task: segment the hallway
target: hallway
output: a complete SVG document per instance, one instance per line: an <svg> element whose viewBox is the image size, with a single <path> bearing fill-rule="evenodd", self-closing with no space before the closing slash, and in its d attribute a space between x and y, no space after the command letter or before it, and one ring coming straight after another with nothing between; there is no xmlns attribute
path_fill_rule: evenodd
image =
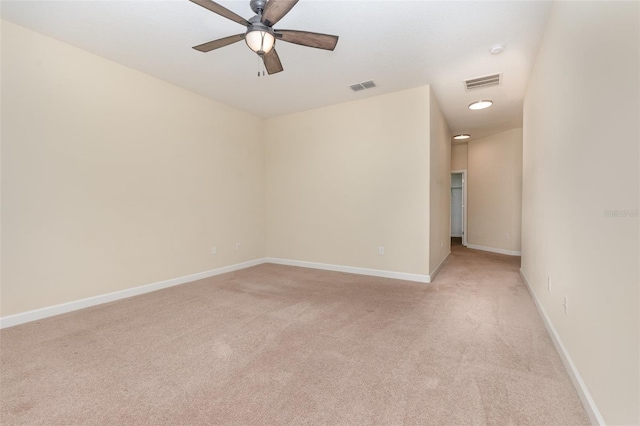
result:
<svg viewBox="0 0 640 426"><path fill-rule="evenodd" d="M519 274L520 258L470 249L463 247L459 238L452 238L451 253L445 264L430 286L431 297L437 301L438 311L428 331L444 357L455 365L453 381L456 394L461 396L456 403L460 413L455 422L539 424L589 424L588 418L566 371L557 353L532 300ZM474 411L473 420L463 414Z"/></svg>

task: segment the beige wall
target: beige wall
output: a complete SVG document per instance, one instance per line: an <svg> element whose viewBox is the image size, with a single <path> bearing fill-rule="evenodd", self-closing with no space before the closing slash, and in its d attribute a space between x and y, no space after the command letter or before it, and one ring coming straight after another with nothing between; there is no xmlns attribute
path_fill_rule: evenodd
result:
<svg viewBox="0 0 640 426"><path fill-rule="evenodd" d="M523 246L522 269L559 335L606 423L613 425L640 424L639 359L639 220L635 213L639 207L639 79L639 2L556 2L552 9L547 29L537 57L525 99L524 114ZM606 215L611 210L628 211L631 215L613 217ZM564 295L569 299L568 315L563 310ZM547 277L551 277L551 292L547 288Z"/></svg>
<svg viewBox="0 0 640 426"><path fill-rule="evenodd" d="M429 274L429 103L430 95L429 86L413 89L266 120L266 171L268 256L287 259L425 275ZM378 255L378 246L385 246L385 255Z"/></svg>
<svg viewBox="0 0 640 426"><path fill-rule="evenodd" d="M468 212L467 237L469 245L501 250L515 255L521 248L521 209L522 187L522 129L518 128L469 142L468 147L468 180L467 184L468 194Z"/></svg>
<svg viewBox="0 0 640 426"><path fill-rule="evenodd" d="M430 229L429 239L430 243L430 275L436 273L439 266L450 252L451 246L450 206L451 184L451 134L446 121L440 109L436 98L432 93L430 97L430 119L429 123L430 137L430 211L429 219Z"/></svg>
<svg viewBox="0 0 640 426"><path fill-rule="evenodd" d="M430 215L435 217L432 225L437 243L449 225L448 178L450 158L448 129L428 86L264 121L18 26L2 22L2 285L2 317L218 268L266 256L425 275L438 265L430 265ZM440 262L449 250L447 238L442 248L434 244L433 262ZM433 151L437 173L430 185L430 156ZM438 208L429 209L429 196L444 203ZM385 255L378 255L378 246L385 246ZM210 254L215 244L218 254Z"/></svg>
<svg viewBox="0 0 640 426"><path fill-rule="evenodd" d="M2 22L2 316L9 315L199 272L265 256L265 243L262 120L7 22ZM218 247L218 255L211 255L211 245ZM241 250L235 251L235 242L241 242Z"/></svg>
<svg viewBox="0 0 640 426"><path fill-rule="evenodd" d="M451 171L460 170L467 170L468 143L463 144L457 144L451 146Z"/></svg>

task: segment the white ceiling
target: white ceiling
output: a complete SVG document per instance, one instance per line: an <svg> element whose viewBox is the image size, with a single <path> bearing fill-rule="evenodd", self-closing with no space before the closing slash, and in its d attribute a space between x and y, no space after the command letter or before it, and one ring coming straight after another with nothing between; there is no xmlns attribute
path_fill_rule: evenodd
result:
<svg viewBox="0 0 640 426"><path fill-rule="evenodd" d="M186 0L107 1L85 0L61 1L1 0L2 18L263 118L272 117L429 84L433 89L453 133L471 133L474 139L522 125L522 102L527 82L551 6L549 1L464 1L354 0L348 1L302 0L274 27L282 29L295 29L340 35L338 46L332 52L279 42L277 48L285 72L258 78L259 58L241 42L207 53L197 52L190 47L215 39L244 32L245 28ZM503 72L503 82L500 86L465 92L463 79ZM248 0L218 2L246 19L253 15ZM467 105L475 100L489 98L495 106L483 111L469 111ZM379 87L359 92L350 91L348 85L373 79ZM505 53L491 56L488 49L496 44L505 44Z"/></svg>

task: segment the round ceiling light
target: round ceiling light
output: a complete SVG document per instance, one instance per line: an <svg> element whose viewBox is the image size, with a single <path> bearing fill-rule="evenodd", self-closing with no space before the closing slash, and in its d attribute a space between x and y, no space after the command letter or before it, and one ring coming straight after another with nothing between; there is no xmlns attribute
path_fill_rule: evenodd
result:
<svg viewBox="0 0 640 426"><path fill-rule="evenodd" d="M471 110L479 110L487 108L491 106L492 106L493 102L490 100L481 100L473 103L467 107Z"/></svg>
<svg viewBox="0 0 640 426"><path fill-rule="evenodd" d="M459 134L454 136L453 139L458 140L465 140L470 138L470 135L468 134Z"/></svg>
<svg viewBox="0 0 640 426"><path fill-rule="evenodd" d="M275 43L275 38L273 34L263 28L256 26L256 28L250 27L245 36L245 40L248 47L260 56L263 56L271 51Z"/></svg>

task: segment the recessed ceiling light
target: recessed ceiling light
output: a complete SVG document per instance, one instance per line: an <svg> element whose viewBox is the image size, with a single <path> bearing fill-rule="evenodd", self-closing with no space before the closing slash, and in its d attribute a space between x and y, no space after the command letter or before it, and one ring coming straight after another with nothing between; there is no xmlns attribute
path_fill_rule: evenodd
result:
<svg viewBox="0 0 640 426"><path fill-rule="evenodd" d="M468 134L461 134L454 136L453 139L458 140L465 140L470 138L470 135Z"/></svg>
<svg viewBox="0 0 640 426"><path fill-rule="evenodd" d="M505 46L500 44L496 45L494 45L494 46L490 48L490 52L492 55L496 55L501 53L505 50Z"/></svg>
<svg viewBox="0 0 640 426"><path fill-rule="evenodd" d="M492 106L493 102L490 100L481 100L473 103L468 106L469 109L474 110L479 110L487 108L491 106Z"/></svg>

